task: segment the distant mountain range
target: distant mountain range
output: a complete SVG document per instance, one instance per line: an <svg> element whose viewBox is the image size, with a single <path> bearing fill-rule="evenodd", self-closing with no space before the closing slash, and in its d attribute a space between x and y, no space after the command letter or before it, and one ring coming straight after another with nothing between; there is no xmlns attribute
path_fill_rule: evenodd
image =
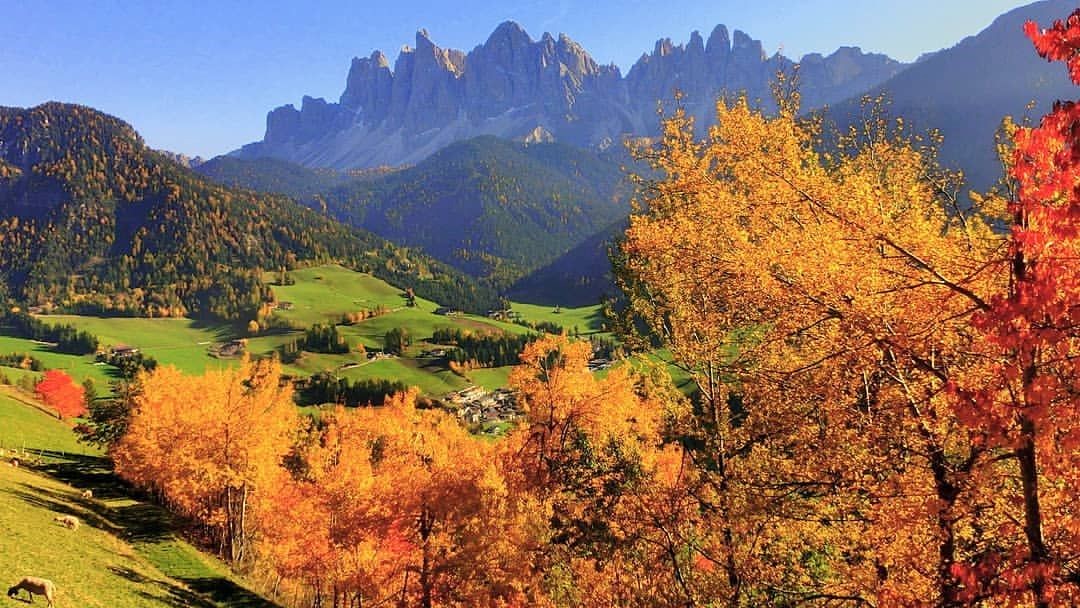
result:
<svg viewBox="0 0 1080 608"><path fill-rule="evenodd" d="M275 157L307 166L343 169L416 163L452 143L484 134L530 142L554 141L599 150L620 142L625 135L651 135L658 131L657 102L672 103L677 89L684 95L681 103L706 123L718 95L743 92L766 103L771 99L770 85L778 71L791 72L796 63L780 54L767 55L760 42L737 30L730 37L726 26L717 26L706 40L695 31L686 44L674 45L670 39L658 40L651 54L643 54L624 77L615 65L600 65L578 44L563 34L557 38L547 33L535 41L516 23L504 22L480 45L468 52L437 47L424 29L417 33L414 47L404 47L392 67L382 51L352 61L344 91L336 103L304 96L300 110L289 104L269 112L264 139L233 153L244 158ZM905 65L882 55L864 53L857 48L843 47L827 57L815 53L801 58L799 75L807 108L843 100L880 84L901 71Z"/></svg>
<svg viewBox="0 0 1080 608"><path fill-rule="evenodd" d="M600 66L566 36L532 39L513 23L505 23L482 45L468 53L437 48L422 31L415 48L403 52L392 69L380 53L354 61L344 94L336 104L308 98L300 111L286 106L270 113L266 139L233 155L204 161L150 150L130 125L89 108L53 103L29 109L0 108L0 288L31 304L48 302L113 314L176 314L238 318L254 314L265 292L261 271L311 261L341 261L445 304L477 311L494 305L498 293L550 304L588 303L611 291L607 251L625 222L630 194L623 167L631 163L619 139L656 132L655 103L680 88L684 107L704 121L716 95L741 90L765 100L773 72L794 66L780 55L766 57L759 44L738 31L730 42L723 27L678 47L663 39L623 77L614 66ZM980 33L907 66L853 49L803 57L798 72L807 106L827 105L827 117L844 126L860 116L859 96L883 92L892 99L891 111L919 129L938 128L945 136L942 159L965 170L975 188L987 187L1000 174L992 147L995 128L1005 114L1038 116L1055 100L1079 96L1062 71L1038 58L1020 31L1025 19L1047 24L1075 7L1067 0L1047 0L1006 13Z"/></svg>
<svg viewBox="0 0 1080 608"><path fill-rule="evenodd" d="M28 304L53 304L69 310L107 314L183 315L245 321L254 318L270 294L262 273L306 262L339 261L448 305L482 312L496 303L495 291L418 251L396 246L369 232L344 226L285 197L218 185L148 147L131 126L115 118L83 106L51 103L28 109L0 108L0 290Z"/></svg>

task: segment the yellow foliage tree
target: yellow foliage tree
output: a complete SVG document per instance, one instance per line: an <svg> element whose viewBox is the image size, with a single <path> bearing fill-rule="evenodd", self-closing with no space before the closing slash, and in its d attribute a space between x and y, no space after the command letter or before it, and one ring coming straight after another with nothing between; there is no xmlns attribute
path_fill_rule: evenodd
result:
<svg viewBox="0 0 1080 608"><path fill-rule="evenodd" d="M202 376L186 376L168 365L140 375L130 425L113 452L117 473L135 485L152 491L178 512L199 521L215 538L224 557L235 561L244 558L257 518L252 516L260 502L259 497L277 485L284 472L281 463L294 444L299 424L289 385L282 385L279 364L271 360L252 362L246 358L238 368L208 372Z"/></svg>
<svg viewBox="0 0 1080 608"><path fill-rule="evenodd" d="M303 453L304 474L281 485L266 517L264 554L281 575L304 583L311 589L312 601L355 602L374 605L390 602L411 606L499 606L520 604L528 577L520 573L520 563L513 558L518 550L506 484L494 463L491 445L468 435L457 421L439 410L416 409L416 391L389 396L383 406L353 410L339 408L326 418L325 427Z"/></svg>
<svg viewBox="0 0 1080 608"><path fill-rule="evenodd" d="M915 137L874 110L832 147L824 145L817 122L798 119L798 97L782 98L778 115L769 118L743 100L717 103L717 122L699 142L692 121L680 112L666 122L660 147L642 152L662 178L647 184L621 248L620 279L634 313L659 338L699 387L698 408L681 423L702 482L694 497L709 515L698 532L704 573L694 581L701 594L729 606L811 601L954 606L962 604L955 565L976 559L994 545L995 526L1005 514L994 509L1003 478L996 457L956 418L947 388L951 376L981 364L969 318L1004 281L998 263L1004 237L991 231L996 199L987 199L980 213L962 214L954 203L959 180L937 165L935 140Z"/></svg>

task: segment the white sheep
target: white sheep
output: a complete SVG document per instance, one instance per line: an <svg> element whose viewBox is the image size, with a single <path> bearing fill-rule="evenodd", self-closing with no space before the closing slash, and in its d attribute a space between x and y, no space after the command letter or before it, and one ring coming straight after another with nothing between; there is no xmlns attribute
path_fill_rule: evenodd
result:
<svg viewBox="0 0 1080 608"><path fill-rule="evenodd" d="M54 518L54 522L60 523L62 525L72 530L77 530L80 524L79 519L71 515L62 515Z"/></svg>
<svg viewBox="0 0 1080 608"><path fill-rule="evenodd" d="M46 599L50 608L54 607L55 587L53 582L46 579L35 577L24 577L15 585L9 588L7 594L9 598L13 598L18 595L20 590L26 590L30 595L30 602L33 603L34 595L43 595Z"/></svg>
<svg viewBox="0 0 1080 608"><path fill-rule="evenodd" d="M93 498L93 494L92 490L88 489L81 492L81 498L85 500L89 500Z"/></svg>

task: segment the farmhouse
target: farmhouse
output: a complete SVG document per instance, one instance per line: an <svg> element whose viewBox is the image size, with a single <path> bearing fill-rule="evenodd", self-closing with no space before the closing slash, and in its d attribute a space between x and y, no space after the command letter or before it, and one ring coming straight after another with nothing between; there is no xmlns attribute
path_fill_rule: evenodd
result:
<svg viewBox="0 0 1080 608"><path fill-rule="evenodd" d="M241 355L245 351L246 345L245 340L233 340L223 344L219 349L217 354L221 357L235 357Z"/></svg>
<svg viewBox="0 0 1080 608"><path fill-rule="evenodd" d="M122 344L118 344L113 346L110 350L112 356L121 358L134 356L140 353L139 348L132 346Z"/></svg>

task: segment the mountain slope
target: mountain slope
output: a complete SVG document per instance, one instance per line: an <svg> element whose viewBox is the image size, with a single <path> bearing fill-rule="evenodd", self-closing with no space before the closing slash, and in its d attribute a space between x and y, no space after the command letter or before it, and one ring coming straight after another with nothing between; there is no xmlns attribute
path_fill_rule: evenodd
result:
<svg viewBox="0 0 1080 608"><path fill-rule="evenodd" d="M437 300L472 309L487 309L495 295L466 277L415 252L398 248L371 234L344 227L281 196L270 196L216 185L150 149L129 125L90 108L51 102L31 109L0 108L0 273L13 296L31 304L53 303L75 310L129 314L214 316L229 319L253 318L270 293L262 283L260 269L275 269L307 261L339 260Z"/></svg>
<svg viewBox="0 0 1080 608"><path fill-rule="evenodd" d="M482 44L467 52L437 47L423 29L416 34L415 47L404 47L391 68L388 58L379 51L352 61L344 91L336 103L305 96L299 110L290 104L269 112L264 139L233 153L244 158L275 157L312 167L349 168L416 163L453 142L481 135L536 141L556 141L583 147L606 148L627 135L649 135L657 132L656 103L672 101L676 89L683 91L685 107L707 121L716 95L746 91L753 99L771 99L770 84L779 70L791 72L795 62L779 54L767 56L761 43L736 30L732 39L723 25L715 27L706 43L697 31L685 45L674 45L670 39L658 40L652 53L643 55L624 78L615 65L600 65L578 44L563 34L557 38L546 33L536 41L516 23L504 22ZM816 53L803 58L801 77L809 106L838 101L882 82L901 71L904 65L882 55L867 54L847 46L826 57Z"/></svg>
<svg viewBox="0 0 1080 608"><path fill-rule="evenodd" d="M549 263L515 282L509 289L508 295L513 300L546 305L576 307L596 304L602 297L615 295L615 285L611 275L611 266L609 252L615 242L626 230L628 223L623 219L594 234L572 249Z"/></svg>
<svg viewBox="0 0 1080 608"><path fill-rule="evenodd" d="M1076 3L1068 0L1047 0L1015 9L1002 15L983 31L921 61L870 91L871 96L884 92L891 101L890 114L901 117L918 129L939 128L945 137L942 149L942 160L965 170L972 185L980 190L991 185L1002 174L995 152L994 135L1003 117L1009 114L1019 119L1027 115L1036 117L1045 113L1056 100L1078 97L1078 89L1069 82L1065 70L1038 57L1022 30L1024 21L1034 20L1044 27L1076 10ZM828 113L842 125L849 124L860 112L858 99L850 99L831 108ZM1026 106L1035 101L1035 107L1029 111Z"/></svg>
<svg viewBox="0 0 1080 608"><path fill-rule="evenodd" d="M320 195L303 199L306 205L326 209L333 217L401 244L419 248L439 260L500 287L549 262L628 213L628 186L618 162L594 153L559 144L522 144L483 136L454 144L416 166L377 179L357 180Z"/></svg>

